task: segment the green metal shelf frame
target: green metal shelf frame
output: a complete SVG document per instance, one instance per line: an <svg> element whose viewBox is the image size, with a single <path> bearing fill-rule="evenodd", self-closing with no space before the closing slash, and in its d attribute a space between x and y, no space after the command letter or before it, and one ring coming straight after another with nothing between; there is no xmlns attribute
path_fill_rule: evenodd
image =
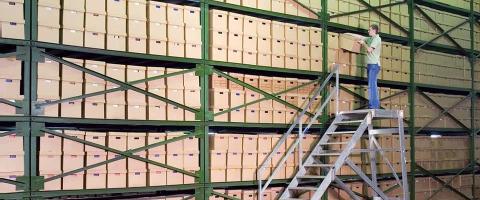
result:
<svg viewBox="0 0 480 200"><path fill-rule="evenodd" d="M0 194L1 198L32 197L55 197L67 195L98 194L139 192L152 192L168 190L195 190L195 198L200 199L208 199L214 187L255 186L255 182L211 183L209 174L208 133L210 129L222 128L228 130L234 128L260 128L282 130L288 125L247 123L215 122L211 120L213 116L208 107L208 78L212 73L212 69L241 72L254 71L261 74L288 77L322 78L327 74L328 64L325 58L322 64L323 72L318 72L290 69L286 69L213 61L209 59L209 27L209 9L218 9L241 13L274 20L322 28L323 57L327 56L328 43L327 36L329 30L340 33L347 32L366 33L366 30L330 22L330 17L327 13L327 0L322 0L322 11L315 14L321 19L313 19L240 6L211 0L189 1L171 1L174 3L199 6L201 10L202 36L202 59L195 59L133 53L46 43L37 41L37 6L38 0L25 1L25 40L5 39L0 39L0 52L5 53L23 50L21 58L24 63L24 103L21 105L23 116L0 116L0 127L11 130L15 128L23 135L25 144L25 174L20 179L25 185L26 191L12 194ZM199 177L195 184L137 188L66 191L38 191L41 180L37 173L37 154L38 132L45 124L49 127L72 128L86 128L90 125L96 125L98 129L109 130L113 128L176 128L192 130L197 134L200 140L200 169L197 173ZM97 60L125 64L138 64L163 67L195 69L196 73L200 78L202 107L196 111L199 121L189 122L130 120L105 120L41 117L32 115L32 100L36 99L36 84L31 82L36 75L37 61L42 54L57 57L68 57ZM381 34L385 41L409 45L411 49L410 56L410 71L414 71L415 48L419 46L431 50L456 54L467 54L470 59L473 69L476 56L480 54L474 47L474 39L473 26L480 17L479 12L473 12L473 0L469 11L429 0L414 1L406 0L408 6L410 25L407 31L408 37L386 34ZM469 18L471 41L471 48L460 50L451 46L416 40L413 33L414 27L413 14L416 4L442 10ZM480 91L475 90L473 83L470 89L421 84L416 83L412 73L408 83L403 82L379 80L379 85L408 89L410 108L410 118L415 119L414 102L417 89L425 91L441 91L450 93L469 93L472 105L471 116L471 127L475 127L475 117L474 112L477 95ZM460 129L446 129L424 128L424 130L439 131L461 131L470 130L471 142L470 155L471 165L476 165L474 148L475 144L474 138L477 134L474 128L469 129L464 127ZM366 84L366 78L342 75L341 80L361 84ZM415 157L415 138L410 136L412 171L416 172ZM458 173L460 170L452 170L432 171L433 176ZM414 120L410 120L408 131L411 136L415 136L417 131ZM328 116L322 116L323 123L314 127L321 130L327 126ZM411 196L414 200L414 175L410 175ZM380 6L376 7L366 5L367 11L378 12ZM449 108L440 108L443 114L448 114ZM283 184L289 180L278 180L274 183ZM475 70L471 70L473 79ZM448 35L448 32L440 35Z"/></svg>

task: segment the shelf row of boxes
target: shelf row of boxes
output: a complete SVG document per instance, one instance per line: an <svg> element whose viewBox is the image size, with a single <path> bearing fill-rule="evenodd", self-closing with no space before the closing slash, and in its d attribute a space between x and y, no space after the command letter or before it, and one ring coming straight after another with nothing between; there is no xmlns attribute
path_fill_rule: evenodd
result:
<svg viewBox="0 0 480 200"><path fill-rule="evenodd" d="M0 27L1 25L0 32L0 37L4 38L21 39L25 39L25 31L24 8L24 0L5 0L0 2Z"/></svg>
<svg viewBox="0 0 480 200"><path fill-rule="evenodd" d="M39 1L38 36L39 41L77 46L81 46L119 51L123 51L180 57L201 58L201 39L200 8L153 1L133 0L81 1L73 3L64 3L62 8L59 0L54 1Z"/></svg>
<svg viewBox="0 0 480 200"><path fill-rule="evenodd" d="M279 102L274 100L265 100L255 103L250 103L264 98L261 94L245 88L242 86L219 75L212 75L209 82L212 88L210 91L210 108L215 112L221 112L230 108L234 108L249 103L247 106L233 110L230 114L230 120L227 114L216 116L216 121L221 121L244 122L259 123L289 123L297 115L298 111ZM293 89L283 94L275 95L280 99L288 103L298 107L303 107L311 98L311 93L318 83L313 83L307 84L313 80L291 78L275 77L259 76L235 73L229 73L229 75L252 86L269 93L276 93L302 85L299 89ZM310 110L313 111L319 104L320 98L316 97Z"/></svg>
<svg viewBox="0 0 480 200"><path fill-rule="evenodd" d="M212 26L210 30L210 54L212 60L220 61L273 67L321 71L322 46L321 43L321 28L303 26L258 18L225 11L215 10L211 10L210 13Z"/></svg>
<svg viewBox="0 0 480 200"><path fill-rule="evenodd" d="M120 160L99 166L86 171L68 176L60 179L47 183L45 190L76 189L83 189L85 183L86 189L103 188L141 187L146 186L172 185L193 183L194 179L186 175L141 161L129 158ZM120 155L73 141L50 134L40 137L39 166L40 174L50 177L66 172L111 159L116 158ZM102 145L121 151L132 150L184 135L184 132L153 133L99 132L91 132L64 130L63 133L69 136ZM194 137L189 137L185 139L136 153L134 155L157 162L193 172L199 169L199 154L198 139ZM1 162L9 163L0 168L2 174L10 173L18 176L18 171L23 164L23 137L13 135L0 138L0 143L5 147L0 153Z"/></svg>
<svg viewBox="0 0 480 200"><path fill-rule="evenodd" d="M415 154L416 160L418 164L426 169L431 170L436 170L459 169L465 167L469 162L469 136L443 136L439 138L432 138L428 136L416 136L415 140L416 148Z"/></svg>
<svg viewBox="0 0 480 200"><path fill-rule="evenodd" d="M278 134L273 134L263 133L258 135L238 134L215 134L210 136L210 160L211 182L248 181L257 180L257 169L265 160L280 139L282 135ZM283 179L292 177L295 172L296 163L298 163L298 154L292 153L284 166L280 167L280 171L275 175L274 179ZM296 139L293 135L281 146L278 153L272 157L272 161L267 161L266 173L260 178L266 179L277 162L281 160L287 149ZM304 135L303 149L306 153L309 152L312 146L319 137L315 135Z"/></svg>
<svg viewBox="0 0 480 200"><path fill-rule="evenodd" d="M218 1L248 7L275 12L282 13L290 15L305 17L315 19L319 18L315 13L305 8L295 1L293 0L274 0L270 1L254 0L215 0ZM319 13L321 9L321 5L320 1L312 1L312 9ZM304 3L304 1L299 1L300 3Z"/></svg>
<svg viewBox="0 0 480 200"><path fill-rule="evenodd" d="M24 176L25 169L24 160L24 155L25 155L23 147L23 136L14 133L6 136L0 137L0 146L2 146L0 153L0 162L2 162L2 165L0 165L0 178L12 180L16 180L16 178L20 176ZM5 183L0 183L0 193L7 193L16 191L16 187L17 186ZM4 131L0 131L1 134Z"/></svg>
<svg viewBox="0 0 480 200"><path fill-rule="evenodd" d="M471 118L470 113L471 108L470 101L461 95L451 95L439 93L425 93L425 94L443 108L447 108L452 107L449 112L452 116L458 119L458 121L465 125L465 126L470 127L470 122ZM425 98L419 95L415 95L415 112L417 117L416 122L419 125L423 125L435 118L442 113L442 110L434 105L434 104ZM461 126L449 116L443 115L438 120L434 121L434 125L441 128L457 128Z"/></svg>
<svg viewBox="0 0 480 200"><path fill-rule="evenodd" d="M234 189L236 190L229 189L225 190L217 189L212 190L219 193L224 194L225 194L231 197L244 200L256 200L257 198L257 190L246 189L240 190L242 189ZM263 196L262 199L267 200L274 200L278 199L281 194L283 190L283 188L279 187L269 187L263 192ZM211 195L213 196L210 196L209 200L224 200L224 198L216 195Z"/></svg>

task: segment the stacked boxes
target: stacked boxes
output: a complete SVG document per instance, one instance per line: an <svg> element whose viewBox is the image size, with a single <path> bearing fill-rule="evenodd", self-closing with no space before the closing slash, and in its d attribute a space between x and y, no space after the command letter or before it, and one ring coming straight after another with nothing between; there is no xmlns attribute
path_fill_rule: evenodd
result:
<svg viewBox="0 0 480 200"><path fill-rule="evenodd" d="M39 1L39 19L38 24L39 36L38 40L43 42L60 43L68 45L105 49L117 51L127 51L137 53L146 53L158 55L166 55L180 57L201 58L201 41L200 8L166 3L142 0L112 0L102 1L82 0L76 1L68 0L60 6L60 0L53 1ZM13 2L11 7L17 10L21 7L22 11L4 19L6 23L2 24L4 32L3 37L17 38L23 35L23 17L17 17L18 14L23 13L23 1Z"/></svg>
<svg viewBox="0 0 480 200"><path fill-rule="evenodd" d="M243 15L236 13L217 10L211 10L210 15L212 27L210 31L210 59L218 61L273 67L305 70L310 71L321 71L322 50L321 39L321 29L312 27L300 26Z"/></svg>
<svg viewBox="0 0 480 200"><path fill-rule="evenodd" d="M416 136L416 149L415 154L417 163L424 168L430 170L436 170L457 169L461 168L467 165L469 161L468 146L468 136L444 136L440 138L431 138L427 136Z"/></svg>
<svg viewBox="0 0 480 200"><path fill-rule="evenodd" d="M167 105L165 102L149 97L148 100L148 114L149 120L166 120L167 118ZM151 81L147 83L148 85L148 92L152 93L159 96L165 97L166 95L166 83L165 79L156 79L158 80ZM148 67L147 70L147 77L150 78L163 75L165 73L165 69L160 67Z"/></svg>
<svg viewBox="0 0 480 200"><path fill-rule="evenodd" d="M60 98L60 67L59 63L46 59L43 63L38 63L38 68L37 91L37 95L38 101L42 102L46 101L57 100ZM40 115L51 116L58 117L58 105L50 105L41 108L39 112Z"/></svg>
<svg viewBox="0 0 480 200"><path fill-rule="evenodd" d="M267 161L266 158L277 144L282 135L263 133L258 135L242 134L212 134L210 137L210 155L211 161L210 165L211 177L212 182L252 181L257 179L257 171L264 161L267 163L261 178L266 179L270 176L278 162L282 159L287 149L292 143L296 137L292 135L288 140L286 144L281 145L277 154L272 157L272 159ZM280 167L278 172L275 174L274 179L284 179L294 176L295 167L299 165L294 160L295 155L290 155L289 159ZM318 137L311 135L305 135L305 144L303 148L306 157L313 146L314 142Z"/></svg>
<svg viewBox="0 0 480 200"><path fill-rule="evenodd" d="M108 0L106 6L106 15L107 13L106 20L106 49L120 51L126 51L127 49L126 45L127 33L127 1L125 0L115 1L117 0ZM141 28L141 25L136 26Z"/></svg>
<svg viewBox="0 0 480 200"><path fill-rule="evenodd" d="M0 152L0 160L3 164L0 167L0 177L6 179L15 180L19 176L24 176L24 158L23 141L23 137L15 134L11 134L0 138L0 145L2 146L2 150ZM6 193L15 192L16 190L15 186L1 182L0 187L0 193Z"/></svg>
<svg viewBox="0 0 480 200"><path fill-rule="evenodd" d="M122 188L127 187L127 159L122 159L117 161L113 162L107 164L107 188ZM127 149L128 137L128 133L120 132L109 132L108 134L107 143L108 147L121 151L126 151ZM120 155L111 152L107 152L107 159L113 159L119 157Z"/></svg>
<svg viewBox="0 0 480 200"><path fill-rule="evenodd" d="M85 27L84 42L83 46L87 47L96 48L105 48L105 43L107 27L106 18L106 1L85 0Z"/></svg>
<svg viewBox="0 0 480 200"><path fill-rule="evenodd" d="M0 18L1 28L0 35L2 38L25 39L25 35L24 4L24 0L16 0L12 1L0 1L0 9L1 13Z"/></svg>
<svg viewBox="0 0 480 200"><path fill-rule="evenodd" d="M0 63L4 68L0 73L0 91L6 91L0 94L0 98L3 98L12 102L15 102L15 100L22 100L23 98L20 92L20 87L22 76L21 72L22 68L22 63L14 58L1 58ZM17 114L15 107L0 103L0 108L2 111L0 115L13 115Z"/></svg>
<svg viewBox="0 0 480 200"><path fill-rule="evenodd" d="M85 16L86 11L85 8L85 0L75 1L69 0L64 2L61 14L62 14L61 31L61 43L63 44L77 46L84 46Z"/></svg>
<svg viewBox="0 0 480 200"><path fill-rule="evenodd" d="M40 41L52 43L59 43L60 27L60 0L52 1L46 0L42 0L38 2L38 40Z"/></svg>
<svg viewBox="0 0 480 200"><path fill-rule="evenodd" d="M45 190L68 190L137 187L188 184L195 183L192 177L132 158L121 158L121 159L89 169L84 172L80 172L48 182L45 186ZM39 167L41 175L47 178L58 175L63 172L69 172L83 167L119 157L120 155L77 142L48 134L40 138ZM131 132L88 132L69 130L63 130L66 135L121 151L133 150L184 135L183 132L153 133ZM135 152L134 155L159 163L166 164L194 173L199 169L199 154L198 137L189 137L179 141L151 148L147 150ZM0 175L5 178L12 179L23 174L23 140L21 136L10 135L0 138L0 144L8 148L0 153L0 160L8 164L0 167ZM15 191L15 187L0 184L1 189L5 187L5 191Z"/></svg>
<svg viewBox="0 0 480 200"><path fill-rule="evenodd" d="M147 1L143 0L129 0L127 3L127 14L128 18L127 23L127 36L128 34L127 43L127 48L129 52L142 53L147 53L147 11L146 13L147 7Z"/></svg>
<svg viewBox="0 0 480 200"><path fill-rule="evenodd" d="M87 169L86 174L85 185L86 189L91 189L106 188L107 184L107 165L102 165L88 170ZM86 165L91 165L97 163L102 162L107 160L107 152L101 149L90 146L85 146L86 158ZM107 141L106 138L108 133L102 132L86 132L85 136L85 140L91 142L101 145L105 146Z"/></svg>
<svg viewBox="0 0 480 200"><path fill-rule="evenodd" d="M166 146L167 150L166 155L166 164L175 167L188 171L193 173L199 169L199 158L198 139L194 137L191 137L186 139L170 143ZM167 185L190 184L194 182L194 178L176 171L166 169L166 173L167 177L166 183ZM183 132L168 132L165 139L172 139L183 135Z"/></svg>
<svg viewBox="0 0 480 200"><path fill-rule="evenodd" d="M194 113L164 102L154 97L149 97L137 91L129 90L117 91L62 103L44 106L38 111L39 115L57 117L113 119L146 120L157 120L192 121L196 120ZM184 69L166 69L162 67L152 67L106 63L99 61L63 58L67 61L122 82L136 82L133 86L161 97L168 98L176 102L195 109L200 108L200 88L199 77L192 72L160 79L154 78L165 74L178 72ZM67 65L61 65L60 71L60 64L49 60L39 63L38 86L38 98L40 102L76 97L85 94L89 94L106 90L118 89L120 85L77 70ZM3 61L5 66L9 66L0 76L1 83L0 87L10 92L1 97L12 101L23 99L20 93L21 63L10 58ZM7 112L1 114L12 115L16 113L15 108L4 104L0 104ZM146 82L140 81L149 77L154 80Z"/></svg>
<svg viewBox="0 0 480 200"><path fill-rule="evenodd" d="M85 148L84 144L76 142L66 139L64 139L62 143L63 147L62 152L63 150L62 159L63 164L62 171L67 172L81 168L85 165ZM67 190L83 189L84 185L84 176L85 172L83 171L64 177L63 176L62 189ZM64 134L73 137L83 140L85 140L85 132L81 131L68 130L64 130Z"/></svg>
<svg viewBox="0 0 480 200"><path fill-rule="evenodd" d="M231 108L235 108L229 115L225 113L215 116L215 121L245 122L250 123L290 123L298 113L298 111L279 102L274 100L259 100L265 98L257 92L247 89L245 91L243 87L218 75L211 75L210 84L213 87L210 92L210 108L215 114ZM289 92L277 95L277 98L298 107L302 107L306 106L306 102L311 98L311 93L316 86L314 83L306 84L311 80L277 77L257 76L253 75L234 73L230 73L231 76L250 85L258 88L268 93L278 93L288 89L302 85L299 90L296 89ZM313 111L319 103L316 103L309 109ZM246 106L239 108L237 107L248 103ZM307 122L308 117L304 117L304 122ZM289 95L289 99L285 98ZM319 101L320 99L314 100Z"/></svg>
<svg viewBox="0 0 480 200"><path fill-rule="evenodd" d="M62 171L61 165L62 155L62 138L55 135L48 134L44 134L40 139L39 165L39 171L41 176L46 176L46 177L60 174ZM51 182L45 183L45 190L57 190L61 189L61 181L62 180L58 179Z"/></svg>

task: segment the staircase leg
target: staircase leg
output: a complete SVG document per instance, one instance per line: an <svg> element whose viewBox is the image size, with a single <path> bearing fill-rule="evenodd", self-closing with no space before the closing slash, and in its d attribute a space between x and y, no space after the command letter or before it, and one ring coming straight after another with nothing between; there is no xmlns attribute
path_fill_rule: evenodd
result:
<svg viewBox="0 0 480 200"><path fill-rule="evenodd" d="M336 177L334 181L338 184L339 188L345 191L352 199L356 200L360 200L360 198L345 184L341 179L337 178Z"/></svg>
<svg viewBox="0 0 480 200"><path fill-rule="evenodd" d="M345 162L351 167L354 172L362 178L364 182L372 188L381 198L387 200L388 198L378 186L378 185L373 183L373 181L368 178L369 177L365 175L360 168L355 165L350 159L346 159L346 161Z"/></svg>
<svg viewBox="0 0 480 200"><path fill-rule="evenodd" d="M369 119L366 119L369 121L368 126L369 145L369 155L370 159L371 177L372 182L374 185L378 185L377 178L377 167L376 162L377 164L376 157L376 149L374 143L374 135L370 133L373 129L372 120L370 117ZM374 194L374 197L378 197L378 196Z"/></svg>

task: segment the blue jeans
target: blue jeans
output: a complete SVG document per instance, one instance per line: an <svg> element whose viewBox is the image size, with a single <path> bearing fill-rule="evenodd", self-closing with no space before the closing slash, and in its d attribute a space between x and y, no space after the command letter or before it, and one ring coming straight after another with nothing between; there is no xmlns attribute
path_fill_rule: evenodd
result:
<svg viewBox="0 0 480 200"><path fill-rule="evenodd" d="M368 77L368 84L369 104L369 109L379 109L380 107L379 93L378 91L377 82L378 74L380 70L380 66L377 64L369 64L367 65Z"/></svg>

